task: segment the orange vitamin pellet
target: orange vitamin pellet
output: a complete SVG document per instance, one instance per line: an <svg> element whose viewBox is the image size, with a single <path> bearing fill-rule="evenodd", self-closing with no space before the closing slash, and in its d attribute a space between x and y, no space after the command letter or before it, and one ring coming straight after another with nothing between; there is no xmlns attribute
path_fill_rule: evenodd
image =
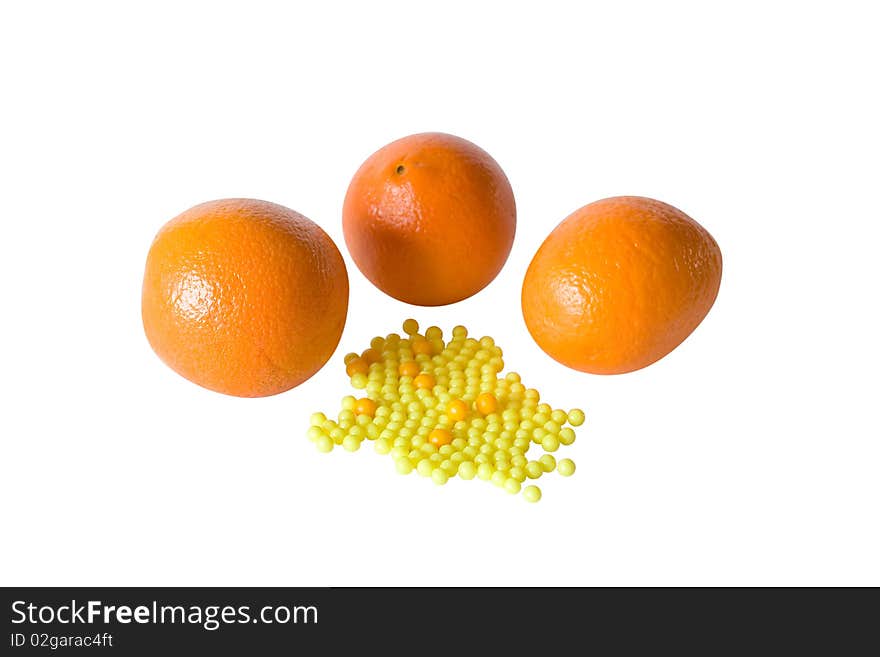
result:
<svg viewBox="0 0 880 657"><path fill-rule="evenodd" d="M382 357L380 352L372 348L368 348L361 353L361 358L369 364L372 364L380 361Z"/></svg>
<svg viewBox="0 0 880 657"><path fill-rule="evenodd" d="M422 373L414 378L413 384L418 388L431 390L436 384L435 378L430 374L426 373Z"/></svg>
<svg viewBox="0 0 880 657"><path fill-rule="evenodd" d="M367 374L369 369L368 363L360 357L351 360L346 366L346 372L350 377L356 374Z"/></svg>
<svg viewBox="0 0 880 657"><path fill-rule="evenodd" d="M438 448L451 443L453 438L451 433L448 430L440 428L435 428L430 433L427 440L433 445Z"/></svg>
<svg viewBox="0 0 880 657"><path fill-rule="evenodd" d="M490 393L481 393L476 399L476 407L479 412L484 415L488 415L497 411L498 407L498 402L495 396Z"/></svg>
<svg viewBox="0 0 880 657"><path fill-rule="evenodd" d="M423 354L426 355L433 355L433 347L429 341L424 339L417 339L412 341L411 348L413 353L417 355Z"/></svg>
<svg viewBox="0 0 880 657"><path fill-rule="evenodd" d="M402 376L414 377L418 375L420 368L418 364L414 361L407 361L400 364L398 368L398 371L401 377Z"/></svg>
<svg viewBox="0 0 880 657"><path fill-rule="evenodd" d="M377 408L377 404L372 399L366 398L361 398L356 401L354 409L354 413L357 415L365 415L373 417Z"/></svg>
<svg viewBox="0 0 880 657"><path fill-rule="evenodd" d="M452 422L456 422L464 420L467 417L469 409L467 403L459 399L456 399L449 402L446 413L449 418Z"/></svg>

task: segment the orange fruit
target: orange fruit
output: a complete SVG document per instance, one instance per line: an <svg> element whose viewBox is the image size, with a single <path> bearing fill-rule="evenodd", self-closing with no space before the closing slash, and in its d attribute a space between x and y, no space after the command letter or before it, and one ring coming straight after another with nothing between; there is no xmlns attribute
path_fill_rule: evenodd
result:
<svg viewBox="0 0 880 657"><path fill-rule="evenodd" d="M617 197L598 201L578 209L554 229L538 250L527 271L522 290L522 309L527 327L536 342L547 354L568 367L596 374L619 374L646 367L672 351L696 328L712 307L720 286L723 260L717 243L705 229L680 210L659 201L641 197Z"/></svg>
<svg viewBox="0 0 880 657"><path fill-rule="evenodd" d="M165 224L152 243L147 257L142 294L142 318L147 339L160 358L182 376L208 389L243 397L258 397L276 394L297 386L318 371L334 352L345 324L348 302L348 278L342 257L332 240L319 226L293 210L269 202L246 199L230 199L207 202L190 209Z"/></svg>
<svg viewBox="0 0 880 657"><path fill-rule="evenodd" d="M396 299L417 305L435 306L453 303L472 296L491 282L500 271L510 252L516 228L516 210L512 189L502 169L490 155L469 141L444 133L424 133L406 137L385 146L367 159L353 177L344 200L343 223L345 241L358 268L375 286Z"/></svg>

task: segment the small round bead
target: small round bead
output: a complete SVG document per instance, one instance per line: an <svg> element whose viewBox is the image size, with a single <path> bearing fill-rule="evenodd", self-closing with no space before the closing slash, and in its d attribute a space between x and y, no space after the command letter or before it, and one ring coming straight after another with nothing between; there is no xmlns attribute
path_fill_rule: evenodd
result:
<svg viewBox="0 0 880 657"><path fill-rule="evenodd" d="M327 418L325 414L321 412L316 412L311 415L310 420L310 426L316 426L320 427L323 423L327 421Z"/></svg>
<svg viewBox="0 0 880 657"><path fill-rule="evenodd" d="M361 440L357 436L347 435L343 440L342 447L348 451L353 452L359 449L361 444Z"/></svg>
<svg viewBox="0 0 880 657"><path fill-rule="evenodd" d="M570 476L574 473L576 468L575 463L570 459L566 458L560 460L557 465L557 470L560 475L565 476Z"/></svg>
<svg viewBox="0 0 880 657"><path fill-rule="evenodd" d="M398 368L398 372L401 377L405 376L413 378L417 376L420 372L420 368L418 364L414 361L407 361L400 364Z"/></svg>
<svg viewBox="0 0 880 657"><path fill-rule="evenodd" d="M323 435L315 441L316 448L321 452L331 452L334 446L334 441L327 435Z"/></svg>
<svg viewBox="0 0 880 657"><path fill-rule="evenodd" d="M585 420L585 416L584 412L580 409L575 408L569 411L568 416L568 422L573 426L579 426L583 424Z"/></svg>
<svg viewBox="0 0 880 657"><path fill-rule="evenodd" d="M405 475L409 474L413 471L413 467L412 463L409 458L405 457L401 457L395 461L395 465L398 473Z"/></svg>
<svg viewBox="0 0 880 657"><path fill-rule="evenodd" d="M436 385L436 381L434 377L430 374L422 373L415 377L413 381L414 386L419 389L425 389L430 390Z"/></svg>
<svg viewBox="0 0 880 657"><path fill-rule="evenodd" d="M493 484L499 487L503 487L508 477L505 472L499 470L495 470L492 474L490 479Z"/></svg>
<svg viewBox="0 0 880 657"><path fill-rule="evenodd" d="M319 426L310 426L306 433L307 437L310 441L315 442L323 436L328 435L326 431Z"/></svg>
<svg viewBox="0 0 880 657"><path fill-rule="evenodd" d="M506 491L512 494L516 494L520 492L521 488L521 483L514 478L508 477L504 482L504 487Z"/></svg>
<svg viewBox="0 0 880 657"><path fill-rule="evenodd" d="M427 440L433 445L439 448L450 444L453 439L452 435L448 430L440 428L435 428L430 433Z"/></svg>
<svg viewBox="0 0 880 657"><path fill-rule="evenodd" d="M432 479L436 484L441 485L447 483L449 476L442 468L438 468L433 470L431 474Z"/></svg>
<svg viewBox="0 0 880 657"><path fill-rule="evenodd" d="M364 389L368 382L368 380L364 373L355 373L351 378L351 384L354 388L359 389Z"/></svg>
<svg viewBox="0 0 880 657"><path fill-rule="evenodd" d="M564 424L568 418L567 414L563 411L558 409L551 412L550 418L552 421L560 425Z"/></svg>
<svg viewBox="0 0 880 657"><path fill-rule="evenodd" d="M543 426L546 431L551 434L557 434L560 430L560 425L552 420L548 420Z"/></svg>
<svg viewBox="0 0 880 657"><path fill-rule="evenodd" d="M548 473L553 471L556 467L556 459L552 455L548 454L544 454L539 458L539 462L543 470Z"/></svg>
<svg viewBox="0 0 880 657"><path fill-rule="evenodd" d="M417 321L411 318L404 321L402 327L404 332L408 335L414 335L418 333L419 325Z"/></svg>
<svg viewBox="0 0 880 657"><path fill-rule="evenodd" d="M414 339L412 342L412 350L414 355L425 355L429 356L433 355L434 349L433 345L428 340L422 339Z"/></svg>
<svg viewBox="0 0 880 657"><path fill-rule="evenodd" d="M357 375L365 376L369 370L369 364L364 360L358 357L349 362L346 366L346 372L350 378Z"/></svg>
<svg viewBox="0 0 880 657"><path fill-rule="evenodd" d="M471 480L475 477L476 473L476 467L473 462L467 461L462 461L458 466L458 476L465 480Z"/></svg>
<svg viewBox="0 0 880 657"><path fill-rule="evenodd" d="M377 409L377 403L371 399L364 397L356 401L355 406L353 410L356 415L362 415L372 417Z"/></svg>
<svg viewBox="0 0 880 657"><path fill-rule="evenodd" d="M466 420L469 410L467 403L459 399L453 399L447 406L446 413L450 420L454 422Z"/></svg>
<svg viewBox="0 0 880 657"><path fill-rule="evenodd" d="M546 434L541 441L541 447L548 452L554 452L559 449L560 443L558 437L552 434Z"/></svg>
<svg viewBox="0 0 880 657"><path fill-rule="evenodd" d="M432 462L428 458L424 458L418 462L416 468L417 472L422 476L426 477L431 475L434 469Z"/></svg>
<svg viewBox="0 0 880 657"><path fill-rule="evenodd" d="M479 412L484 415L488 415L497 411L498 407L498 402L496 398L493 394L487 392L479 395L476 400L476 407Z"/></svg>
<svg viewBox="0 0 880 657"><path fill-rule="evenodd" d="M570 445L575 442L576 435L573 429L569 427L565 427L560 430L558 436L559 442L563 445Z"/></svg>
<svg viewBox="0 0 880 657"><path fill-rule="evenodd" d="M361 359L369 364L378 363L381 359L381 355L379 351L372 348L367 348L361 355Z"/></svg>
<svg viewBox="0 0 880 657"><path fill-rule="evenodd" d="M537 461L528 461L525 467L526 475L531 479L537 479L543 474L544 470L541 463Z"/></svg>
<svg viewBox="0 0 880 657"><path fill-rule="evenodd" d="M494 471L492 467L487 463L481 463L477 468L477 476L482 480L490 480Z"/></svg>
<svg viewBox="0 0 880 657"><path fill-rule="evenodd" d="M542 497L541 491L538 487L533 485L529 485L524 488L522 492L523 496L528 502L533 503L538 502Z"/></svg>

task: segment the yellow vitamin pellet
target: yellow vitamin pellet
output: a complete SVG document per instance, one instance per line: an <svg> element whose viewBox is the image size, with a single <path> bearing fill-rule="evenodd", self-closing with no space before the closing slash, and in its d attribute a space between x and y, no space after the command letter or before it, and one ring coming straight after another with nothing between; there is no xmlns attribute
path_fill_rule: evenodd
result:
<svg viewBox="0 0 880 657"><path fill-rule="evenodd" d="M432 479L436 484L441 485L447 483L448 479L448 475L442 468L438 468L433 470L431 474Z"/></svg>
<svg viewBox="0 0 880 657"><path fill-rule="evenodd" d="M558 437L560 444L568 446L575 442L576 435L574 431L570 427L565 427L559 430Z"/></svg>
<svg viewBox="0 0 880 657"><path fill-rule="evenodd" d="M345 450L352 452L356 451L360 448L361 440L357 436L347 435L343 440L342 445Z"/></svg>
<svg viewBox="0 0 880 657"><path fill-rule="evenodd" d="M570 459L566 458L560 460L557 465L557 471L560 475L565 476L571 476L575 471L576 467L574 461Z"/></svg>
<svg viewBox="0 0 880 657"><path fill-rule="evenodd" d="M541 491L539 487L533 485L529 485L524 488L522 492L523 496L528 502L533 503L538 502L542 496Z"/></svg>
<svg viewBox="0 0 880 657"><path fill-rule="evenodd" d="M544 454L539 458L539 462L543 470L548 473L553 471L556 466L556 459L552 455L548 454Z"/></svg>
<svg viewBox="0 0 880 657"><path fill-rule="evenodd" d="M408 335L414 335L418 333L419 325L417 321L411 318L404 321L402 327L403 331Z"/></svg>
<svg viewBox="0 0 880 657"><path fill-rule="evenodd" d="M458 467L458 476L465 480L472 480L476 475L476 467L473 462L469 461L462 461Z"/></svg>
<svg viewBox="0 0 880 657"><path fill-rule="evenodd" d="M541 442L541 446L548 452L555 452L559 448L560 444L558 437L552 434L547 434L542 438Z"/></svg>
<svg viewBox="0 0 880 657"><path fill-rule="evenodd" d="M571 409L568 414L568 422L573 426L579 426L583 424L585 420L585 415L583 411L579 409Z"/></svg>
<svg viewBox="0 0 880 657"><path fill-rule="evenodd" d="M516 494L520 492L521 486L521 482L509 476L504 482L504 487L506 491L512 494Z"/></svg>
<svg viewBox="0 0 880 657"><path fill-rule="evenodd" d="M530 461L525 465L525 470L528 477L532 479L536 479L540 477L544 472L542 464L537 461Z"/></svg>

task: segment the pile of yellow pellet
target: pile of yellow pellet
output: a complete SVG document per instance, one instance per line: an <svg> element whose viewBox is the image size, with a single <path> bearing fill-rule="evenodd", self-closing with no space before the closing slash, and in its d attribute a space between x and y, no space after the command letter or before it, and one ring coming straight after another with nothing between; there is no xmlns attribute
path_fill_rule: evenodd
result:
<svg viewBox="0 0 880 657"><path fill-rule="evenodd" d="M365 439L372 442L377 453L392 455L398 472L405 475L415 471L441 485L453 477L487 480L513 494L521 492L528 502L540 501L541 489L535 485L521 486L528 479L534 480L554 471L566 477L575 472L575 463L566 457L557 462L552 453L575 442L575 431L568 425L579 426L585 421L582 410L562 411L540 402L538 390L526 388L515 371L500 377L504 364L501 350L491 337L469 338L467 328L456 325L447 343L440 328L431 326L421 335L417 321L408 318L403 324L404 337L397 334L374 338L364 352L345 355L346 372L354 388L365 392L365 397L344 396L341 409L335 421L320 412L313 414L307 434L321 452L330 452L337 444L349 451L357 451ZM538 459L529 459L529 450L536 445L545 452Z"/></svg>

